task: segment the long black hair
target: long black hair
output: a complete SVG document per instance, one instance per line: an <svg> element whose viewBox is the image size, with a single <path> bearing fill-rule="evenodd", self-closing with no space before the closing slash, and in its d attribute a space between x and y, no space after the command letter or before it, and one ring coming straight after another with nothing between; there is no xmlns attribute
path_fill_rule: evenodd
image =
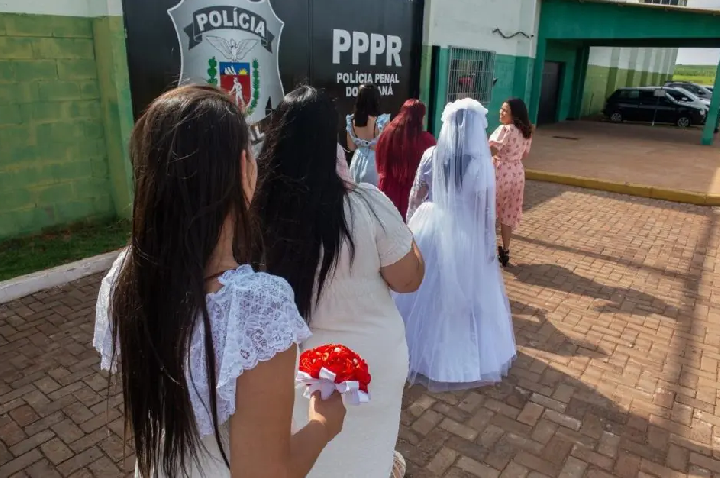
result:
<svg viewBox="0 0 720 478"><path fill-rule="evenodd" d="M190 398L193 385L186 379L189 345L194 327L199 326L205 329L205 356L215 437L225 462L229 463L221 442L217 420L216 363L206 299L205 280L206 266L218 242L226 219L232 218L234 226L234 252L238 263L249 262L253 228L243 184L242 153L248 151L248 129L241 111L225 93L210 86L187 86L167 92L152 103L134 127L130 143L135 195L133 209L131 246L122 266L111 300L111 317L115 343L119 344L119 361L126 423L134 435L134 449L141 476L187 476L190 462L196 462L202 446Z"/></svg>
<svg viewBox="0 0 720 478"><path fill-rule="evenodd" d="M370 116L378 117L380 113L380 94L378 88L373 83L367 83L360 86L354 110L354 122L356 126L361 127L367 126Z"/></svg>
<svg viewBox="0 0 720 478"><path fill-rule="evenodd" d="M531 138L533 133L534 128L530 120L526 104L521 98L510 98L505 102L508 106L513 119L513 123L521 132L524 138Z"/></svg>
<svg viewBox="0 0 720 478"><path fill-rule="evenodd" d="M319 298L325 284L338 260L344 240L349 244L352 258L354 248L344 208L348 187L336 172L337 151L338 114L331 99L324 93L309 86L302 86L288 94L274 112L258 162L259 172L259 185L253 203L259 213L265 254L256 257L257 261L263 263L266 270L287 280L294 290L296 304L302 316L309 322L313 305Z"/></svg>

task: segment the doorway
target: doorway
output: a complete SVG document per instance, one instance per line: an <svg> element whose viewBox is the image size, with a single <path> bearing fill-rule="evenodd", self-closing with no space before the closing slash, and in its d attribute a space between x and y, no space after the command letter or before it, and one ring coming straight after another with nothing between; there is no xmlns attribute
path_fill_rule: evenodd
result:
<svg viewBox="0 0 720 478"><path fill-rule="evenodd" d="M545 61L544 63L538 113L538 125L557 123L560 87L562 72L564 66L562 62L550 61Z"/></svg>

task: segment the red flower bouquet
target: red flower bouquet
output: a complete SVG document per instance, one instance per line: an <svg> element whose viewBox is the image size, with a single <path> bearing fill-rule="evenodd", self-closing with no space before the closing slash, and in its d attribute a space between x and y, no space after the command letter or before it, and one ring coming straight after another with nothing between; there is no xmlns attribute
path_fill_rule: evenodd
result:
<svg viewBox="0 0 720 478"><path fill-rule="evenodd" d="M316 392L320 392L322 399L328 399L335 390L342 394L347 405L358 405L369 401L369 386L371 379L367 363L356 353L344 345L330 344L307 350L300 355L299 368L296 381L305 386L305 396L309 397Z"/></svg>

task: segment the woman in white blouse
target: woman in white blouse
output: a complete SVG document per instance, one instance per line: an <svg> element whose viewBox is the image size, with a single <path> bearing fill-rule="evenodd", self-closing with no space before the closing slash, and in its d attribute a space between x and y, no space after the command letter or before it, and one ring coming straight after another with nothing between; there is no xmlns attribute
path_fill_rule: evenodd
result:
<svg viewBox="0 0 720 478"><path fill-rule="evenodd" d="M237 105L224 93L212 87L190 86L170 91L154 101L135 126L129 147L134 170L133 228L131 246L121 254L103 281L98 299L94 343L102 358L102 369L117 370L121 378L126 420L133 435L137 477L285 478L306 476L326 444L340 432L346 410L337 394L328 400L310 400L308 424L291 437L297 345L311 335L295 305L293 291L285 280L268 274L255 272L247 265L254 235L248 204L254 193L257 174L255 161L249 153L248 128Z"/></svg>

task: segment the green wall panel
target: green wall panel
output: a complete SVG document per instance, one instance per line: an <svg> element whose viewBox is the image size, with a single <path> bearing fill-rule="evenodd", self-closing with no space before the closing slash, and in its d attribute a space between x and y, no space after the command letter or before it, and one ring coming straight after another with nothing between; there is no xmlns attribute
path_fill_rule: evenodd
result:
<svg viewBox="0 0 720 478"><path fill-rule="evenodd" d="M93 20L89 18L0 13L0 102L0 238L36 231L44 227L95 216L105 217L115 215L108 189L109 181L105 140L92 27Z"/></svg>
<svg viewBox="0 0 720 478"><path fill-rule="evenodd" d="M557 121L564 121L571 116L573 96L574 78L576 73L575 66L578 48L574 45L567 45L556 43L552 43L547 46L545 60L560 62L563 64L562 75L560 81L560 89L559 102L557 116Z"/></svg>
<svg viewBox="0 0 720 478"><path fill-rule="evenodd" d="M132 174L129 156L129 141L134 121L133 119L125 43L125 31L122 17L95 18L93 28L97 51L103 51L103 55L98 58L97 62L104 131L108 157L110 189L115 208L115 213L121 217L130 218L132 214Z"/></svg>
<svg viewBox="0 0 720 478"><path fill-rule="evenodd" d="M605 101L616 89L624 87L655 86L662 85L668 76L657 73L651 73L633 70L589 65L587 71L581 113L582 116L593 116L601 113L604 106Z"/></svg>
<svg viewBox="0 0 720 478"><path fill-rule="evenodd" d="M131 196L127 145L132 119L124 42L124 30L122 17L89 18L0 13L0 238L35 232L45 227L97 217L110 217L127 212ZM103 52L96 59L95 51Z"/></svg>
<svg viewBox="0 0 720 478"><path fill-rule="evenodd" d="M420 99L425 105L429 105L432 94L431 90L432 46L428 45L423 45L422 48L421 58L420 85ZM429 121L429 117L424 118L424 126L427 127Z"/></svg>

